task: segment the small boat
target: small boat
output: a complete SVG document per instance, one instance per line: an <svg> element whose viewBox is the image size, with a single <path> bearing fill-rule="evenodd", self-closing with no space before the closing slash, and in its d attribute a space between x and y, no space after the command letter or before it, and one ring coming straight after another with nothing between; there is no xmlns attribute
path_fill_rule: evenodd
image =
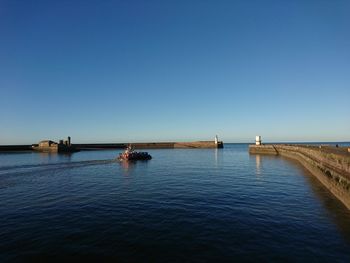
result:
<svg viewBox="0 0 350 263"><path fill-rule="evenodd" d="M126 160L124 161L139 160L148 160L152 159L152 156L147 152L138 152L134 151L130 145L129 145L126 150L122 153L121 152L117 158L117 159L121 161Z"/></svg>

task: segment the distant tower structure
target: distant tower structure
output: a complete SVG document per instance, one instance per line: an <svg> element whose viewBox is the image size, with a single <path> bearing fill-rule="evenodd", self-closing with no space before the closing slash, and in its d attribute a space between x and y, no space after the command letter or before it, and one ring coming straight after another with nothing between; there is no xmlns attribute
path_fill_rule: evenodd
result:
<svg viewBox="0 0 350 263"><path fill-rule="evenodd" d="M67 139L68 141L68 146L71 146L71 137L69 135Z"/></svg>
<svg viewBox="0 0 350 263"><path fill-rule="evenodd" d="M218 143L218 136L216 135L214 141L216 146Z"/></svg>
<svg viewBox="0 0 350 263"><path fill-rule="evenodd" d="M262 136L256 136L256 145L261 145L262 144L261 137Z"/></svg>

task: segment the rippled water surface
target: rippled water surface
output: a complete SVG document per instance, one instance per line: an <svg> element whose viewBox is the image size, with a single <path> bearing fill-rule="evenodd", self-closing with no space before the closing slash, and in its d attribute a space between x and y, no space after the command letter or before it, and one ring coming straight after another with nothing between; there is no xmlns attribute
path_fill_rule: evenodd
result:
<svg viewBox="0 0 350 263"><path fill-rule="evenodd" d="M350 262L350 213L311 175L297 163L283 158L248 154L248 145L226 145L225 149L181 150L148 150L154 158L150 161L126 164L112 161L119 151L92 151L63 155L30 153L0 154L0 262L28 260L40 261L55 260L60 261L88 259L122 261L162 262L251 261L311 261Z"/></svg>

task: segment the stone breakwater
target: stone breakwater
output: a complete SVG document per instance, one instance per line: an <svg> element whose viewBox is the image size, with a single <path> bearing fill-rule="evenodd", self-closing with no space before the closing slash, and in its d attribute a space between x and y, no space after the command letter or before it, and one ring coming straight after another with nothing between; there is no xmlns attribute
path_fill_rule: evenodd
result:
<svg viewBox="0 0 350 263"><path fill-rule="evenodd" d="M252 154L261 154L278 155L297 160L316 177L318 178L321 183L325 186L350 210L350 153L348 152L348 148L343 147L323 146L296 145L274 144L269 144L267 145L249 145L249 152Z"/></svg>
<svg viewBox="0 0 350 263"><path fill-rule="evenodd" d="M126 146L130 144L136 149L164 149L181 148L185 149L194 148L223 148L223 142L219 141L216 145L214 141L198 141L196 142L155 142L137 143L133 143L111 144L74 144L74 146L81 150L92 149L106 149L119 148L123 148L128 147Z"/></svg>
<svg viewBox="0 0 350 263"><path fill-rule="evenodd" d="M78 150L94 150L117 149L124 149L130 144L137 149L171 149L175 148L179 149L179 148L183 149L208 148L223 148L223 142L219 140L217 144L213 141L197 141L195 142L157 142L135 143L110 143L88 144L71 144ZM33 151L32 145L6 145L4 146L0 146L0 152L12 152L29 151Z"/></svg>

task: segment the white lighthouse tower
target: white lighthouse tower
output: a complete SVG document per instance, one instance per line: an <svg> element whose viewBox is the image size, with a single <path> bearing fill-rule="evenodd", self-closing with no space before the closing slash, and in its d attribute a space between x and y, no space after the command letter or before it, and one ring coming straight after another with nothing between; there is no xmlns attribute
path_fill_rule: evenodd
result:
<svg viewBox="0 0 350 263"><path fill-rule="evenodd" d="M218 136L216 135L214 141L216 146L218 143Z"/></svg>
<svg viewBox="0 0 350 263"><path fill-rule="evenodd" d="M256 145L261 145L262 144L261 137L262 136L256 136Z"/></svg>

